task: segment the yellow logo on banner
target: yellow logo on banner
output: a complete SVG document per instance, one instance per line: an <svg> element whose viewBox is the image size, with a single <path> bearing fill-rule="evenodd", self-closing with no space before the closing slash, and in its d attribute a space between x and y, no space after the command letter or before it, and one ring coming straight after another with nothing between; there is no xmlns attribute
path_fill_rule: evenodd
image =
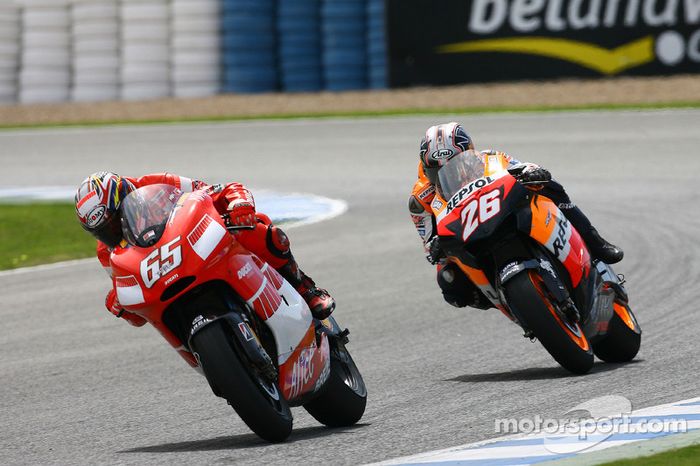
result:
<svg viewBox="0 0 700 466"><path fill-rule="evenodd" d="M652 62L655 58L653 36L647 36L611 50L587 43L573 40L539 37L511 38L477 40L444 45L437 48L437 53L507 52L536 55L554 58L572 62L607 75L613 75L628 69Z"/></svg>

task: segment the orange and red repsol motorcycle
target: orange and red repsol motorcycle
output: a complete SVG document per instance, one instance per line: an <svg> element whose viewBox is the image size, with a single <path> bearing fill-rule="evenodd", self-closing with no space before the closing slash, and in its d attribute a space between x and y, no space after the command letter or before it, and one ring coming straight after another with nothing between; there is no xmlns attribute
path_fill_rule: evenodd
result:
<svg viewBox="0 0 700 466"><path fill-rule="evenodd" d="M592 259L580 235L551 200L526 187L507 171L508 163L501 155L485 155L482 161L472 150L455 155L438 172L437 194L433 206L436 211L440 244L450 262L456 264L507 317L522 327L527 337L537 338L560 365L574 373L585 374L592 368L594 355L606 362L624 362L632 360L640 348L641 330L628 303L628 296L623 286L624 281L606 264Z"/></svg>
<svg viewBox="0 0 700 466"><path fill-rule="evenodd" d="M341 330L333 317L320 322L313 318L306 303L293 287L270 266L239 244L215 208L211 198L204 189L187 194L170 185L150 185L130 193L122 203L122 227L128 246L115 249L111 257L116 292L120 303L127 311L140 315L153 325L190 365L204 374L214 394L227 400L242 419L258 436L270 441L281 441L288 437L292 428L291 406L302 405L318 421L329 426L345 426L355 424L365 412L366 388L361 375L346 348L348 330Z"/></svg>

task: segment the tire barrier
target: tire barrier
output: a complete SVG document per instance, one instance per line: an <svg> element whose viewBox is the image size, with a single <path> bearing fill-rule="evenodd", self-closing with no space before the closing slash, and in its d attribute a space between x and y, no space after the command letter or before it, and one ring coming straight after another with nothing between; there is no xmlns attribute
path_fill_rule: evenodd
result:
<svg viewBox="0 0 700 466"><path fill-rule="evenodd" d="M217 94L220 89L220 73L221 59L219 45L219 17L220 13L219 0L172 0L172 17L171 56L172 62L171 79L173 86L173 95L177 97L203 97Z"/></svg>
<svg viewBox="0 0 700 466"><path fill-rule="evenodd" d="M0 104L6 104L13 103L17 100L18 88L18 78L20 49L20 33L21 29L20 18L20 11L17 5L10 3L0 3Z"/></svg>
<svg viewBox="0 0 700 466"><path fill-rule="evenodd" d="M61 102L68 100L71 80L70 21L69 6L66 0L23 0L17 3L22 8L21 15L22 47L20 53L20 64L18 94L18 100L22 103Z"/></svg>
<svg viewBox="0 0 700 466"><path fill-rule="evenodd" d="M169 0L121 0L119 6L120 42L121 52L120 83L121 81L120 96L122 100L146 100L166 97L171 95L171 61L170 20L171 6Z"/></svg>
<svg viewBox="0 0 700 466"><path fill-rule="evenodd" d="M326 90L339 91L367 88L367 62L366 29L367 0L322 0L321 4L322 34L322 53L323 75Z"/></svg>
<svg viewBox="0 0 700 466"><path fill-rule="evenodd" d="M387 61L385 10L385 0L368 0L367 7L367 45L368 67L368 84L371 89L382 89L387 87Z"/></svg>
<svg viewBox="0 0 700 466"><path fill-rule="evenodd" d="M71 90L71 100L78 101L92 101L115 100L119 98L120 92L120 84L119 71L121 66L120 47L120 27L119 4L118 0L82 0L73 2L71 6L72 34L72 66L73 72Z"/></svg>
<svg viewBox="0 0 700 466"><path fill-rule="evenodd" d="M293 2L279 2L277 14L277 27L279 67L281 89L288 92L312 92L321 90L323 86L321 56L321 32L320 28L321 14L321 7L320 0L297 0Z"/></svg>
<svg viewBox="0 0 700 466"><path fill-rule="evenodd" d="M281 91L298 92L336 91L387 87L384 0L1 0L0 5L0 104L44 102L152 99L166 97L205 97L223 92L246 93Z"/></svg>
<svg viewBox="0 0 700 466"><path fill-rule="evenodd" d="M222 12L221 19L222 41L223 91L228 92L253 93L274 91L278 89L277 57L275 31L276 27L275 20L276 0L221 0Z"/></svg>

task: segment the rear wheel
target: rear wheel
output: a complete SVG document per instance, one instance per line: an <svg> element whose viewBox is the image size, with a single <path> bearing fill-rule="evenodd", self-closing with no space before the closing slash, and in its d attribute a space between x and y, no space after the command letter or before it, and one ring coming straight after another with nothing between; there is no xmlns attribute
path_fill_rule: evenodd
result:
<svg viewBox="0 0 700 466"><path fill-rule="evenodd" d="M639 350L641 342L641 330L631 309L626 305L621 303L615 302L613 306L615 311L611 320L610 319L608 330L604 337L593 344L593 349L597 357L606 362L611 362L618 363L631 361L637 354Z"/></svg>
<svg viewBox="0 0 700 466"><path fill-rule="evenodd" d="M288 404L277 388L276 383L267 381L253 369L244 365L234 347L231 338L222 326L227 324L217 322L206 326L194 335L191 343L197 354L203 370L210 384L216 393L226 399L245 423L260 437L271 442L279 442L284 440L290 435L292 428L292 416Z"/></svg>
<svg viewBox="0 0 700 466"><path fill-rule="evenodd" d="M504 284L505 295L508 303L526 328L531 331L555 360L563 367L576 374L584 374L590 371L593 365L593 353L589 343L578 323L571 321L553 302L539 274L533 269L515 276Z"/></svg>
<svg viewBox="0 0 700 466"><path fill-rule="evenodd" d="M350 354L342 343L332 343L330 374L320 395L304 405L305 409L319 422L330 427L340 427L353 425L359 421L364 414L366 403L367 391L362 377Z"/></svg>

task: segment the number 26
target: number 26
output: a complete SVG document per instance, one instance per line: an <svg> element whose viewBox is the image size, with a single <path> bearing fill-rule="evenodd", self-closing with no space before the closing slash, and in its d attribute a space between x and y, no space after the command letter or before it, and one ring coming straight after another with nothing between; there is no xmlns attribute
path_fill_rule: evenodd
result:
<svg viewBox="0 0 700 466"><path fill-rule="evenodd" d="M461 214L462 223L464 228L462 240L466 242L478 227L481 224L492 218L500 212L500 191L496 189L485 194L478 199L474 199L465 206Z"/></svg>

